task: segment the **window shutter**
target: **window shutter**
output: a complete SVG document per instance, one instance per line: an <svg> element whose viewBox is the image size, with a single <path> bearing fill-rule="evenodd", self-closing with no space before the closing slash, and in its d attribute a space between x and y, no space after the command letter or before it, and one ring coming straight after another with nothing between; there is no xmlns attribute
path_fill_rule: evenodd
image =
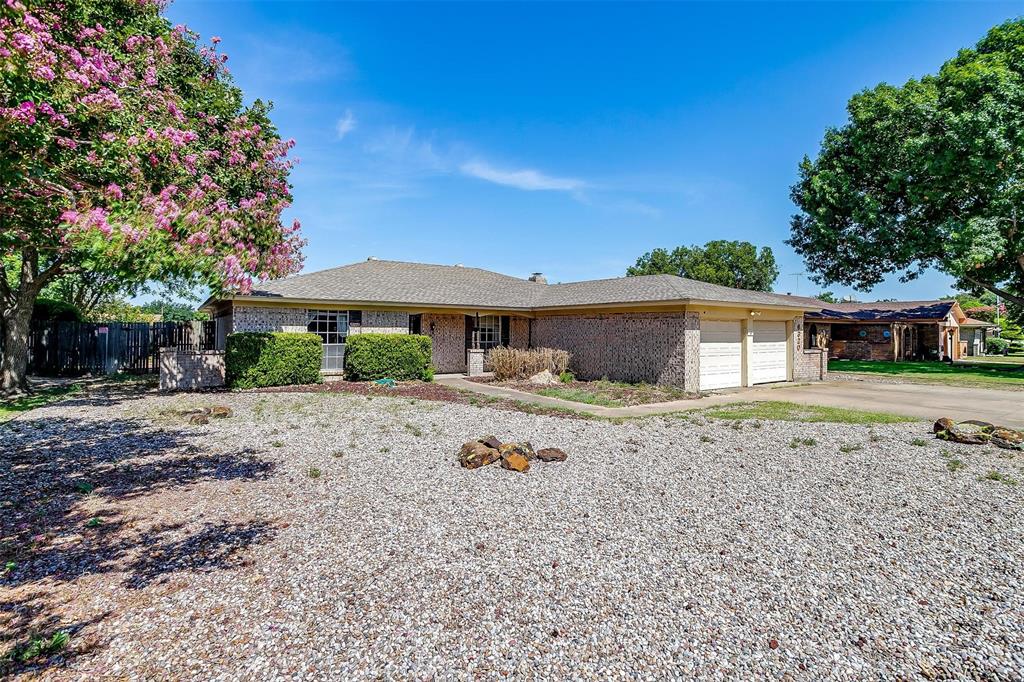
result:
<svg viewBox="0 0 1024 682"><path fill-rule="evenodd" d="M350 326L361 326L362 320L362 310L348 310L348 320Z"/></svg>
<svg viewBox="0 0 1024 682"><path fill-rule="evenodd" d="M465 348L468 349L472 348L472 342L474 326L474 317L467 315L465 318Z"/></svg>

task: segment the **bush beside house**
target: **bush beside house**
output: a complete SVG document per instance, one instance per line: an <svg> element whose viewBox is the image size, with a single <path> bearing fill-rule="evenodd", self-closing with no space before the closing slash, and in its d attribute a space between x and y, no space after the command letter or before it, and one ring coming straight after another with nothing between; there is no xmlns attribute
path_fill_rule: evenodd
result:
<svg viewBox="0 0 1024 682"><path fill-rule="evenodd" d="M253 333L231 333L227 338L225 361L226 383L233 388L247 388L316 383L321 382L322 342L320 336L310 333L283 333L279 332Z"/></svg>
<svg viewBox="0 0 1024 682"><path fill-rule="evenodd" d="M1010 345L1010 342L1002 338L997 337L987 338L986 347L986 352L989 354L995 354L997 355L1006 353Z"/></svg>
<svg viewBox="0 0 1024 682"><path fill-rule="evenodd" d="M364 381L388 378L398 380L419 380L430 381L433 377L433 370L430 365L432 350L432 339L426 335L365 333L347 337L345 353L345 378L354 381Z"/></svg>
<svg viewBox="0 0 1024 682"><path fill-rule="evenodd" d="M498 380L524 380L547 369L554 376L560 377L568 371L570 360L570 355L567 351L549 348L521 349L500 346L489 350L488 359Z"/></svg>

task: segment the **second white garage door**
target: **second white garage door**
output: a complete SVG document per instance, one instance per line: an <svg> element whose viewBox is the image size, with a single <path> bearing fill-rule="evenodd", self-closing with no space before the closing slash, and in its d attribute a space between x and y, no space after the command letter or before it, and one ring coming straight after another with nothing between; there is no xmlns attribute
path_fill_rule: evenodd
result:
<svg viewBox="0 0 1024 682"><path fill-rule="evenodd" d="M750 384L787 381L788 377L787 364L787 354L788 342L786 322L753 321L753 345L750 372Z"/></svg>
<svg viewBox="0 0 1024 682"><path fill-rule="evenodd" d="M740 332L740 322L702 320L700 332L699 366L700 390L709 390L741 386L742 381L742 348Z"/></svg>

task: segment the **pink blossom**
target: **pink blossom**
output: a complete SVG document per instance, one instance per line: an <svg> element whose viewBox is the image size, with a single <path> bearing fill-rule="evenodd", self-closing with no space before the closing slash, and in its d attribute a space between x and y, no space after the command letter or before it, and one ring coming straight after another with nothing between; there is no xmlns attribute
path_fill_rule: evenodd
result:
<svg viewBox="0 0 1024 682"><path fill-rule="evenodd" d="M11 38L11 42L16 49L24 53L28 53L34 50L36 44L34 39L25 33L15 32Z"/></svg>

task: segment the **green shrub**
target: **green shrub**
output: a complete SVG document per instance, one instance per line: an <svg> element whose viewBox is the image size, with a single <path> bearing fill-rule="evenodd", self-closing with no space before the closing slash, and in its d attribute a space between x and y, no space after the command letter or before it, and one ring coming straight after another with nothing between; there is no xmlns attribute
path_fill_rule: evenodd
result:
<svg viewBox="0 0 1024 682"><path fill-rule="evenodd" d="M246 333L230 334L227 339L225 366L227 385L233 388L246 388L317 383L321 382L322 342L318 335L310 333Z"/></svg>
<svg viewBox="0 0 1024 682"><path fill-rule="evenodd" d="M377 334L369 333L348 336L346 340L345 361L345 377L353 381L364 381L388 378L396 380L432 380L433 371L430 365L432 350L432 342L429 336L406 334Z"/></svg>
<svg viewBox="0 0 1024 682"><path fill-rule="evenodd" d="M59 300L46 298L37 298L34 303L32 315L32 319L44 321L60 321L83 322L83 316L77 307L72 304Z"/></svg>
<svg viewBox="0 0 1024 682"><path fill-rule="evenodd" d="M1009 348L1010 342L1002 338L994 337L986 340L986 352L990 354L1002 354Z"/></svg>
<svg viewBox="0 0 1024 682"><path fill-rule="evenodd" d="M569 371L563 371L559 376L559 380L563 383L570 383L575 382L576 378L573 372Z"/></svg>

